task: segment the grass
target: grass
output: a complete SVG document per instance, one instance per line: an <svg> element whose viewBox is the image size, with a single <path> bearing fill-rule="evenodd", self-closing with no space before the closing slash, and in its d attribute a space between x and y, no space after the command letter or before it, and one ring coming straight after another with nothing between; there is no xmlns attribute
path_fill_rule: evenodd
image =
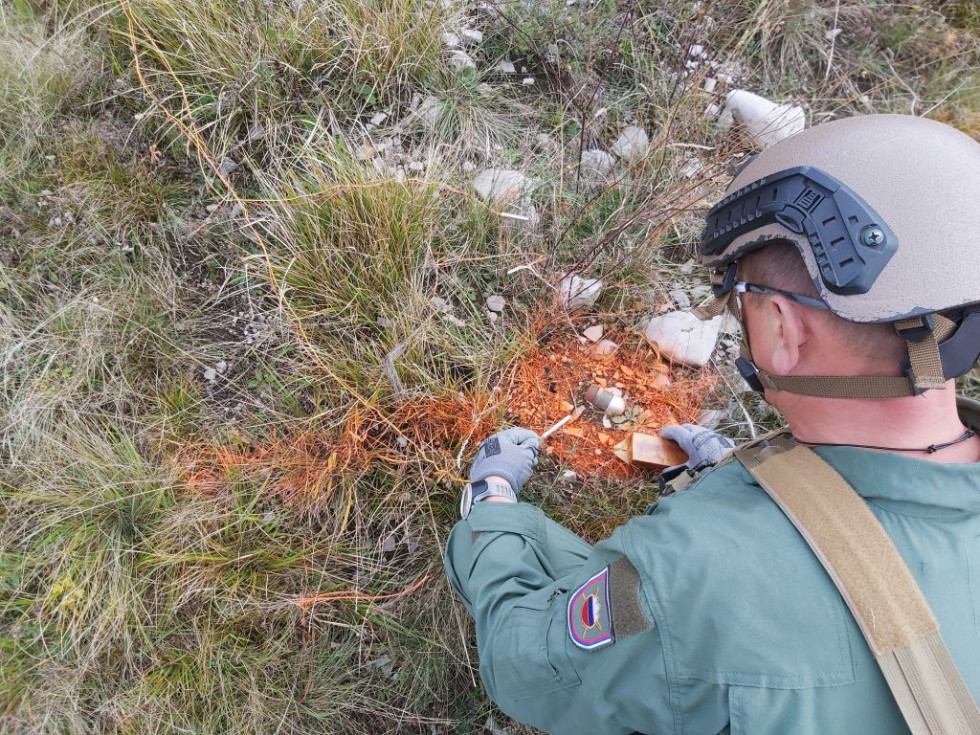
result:
<svg viewBox="0 0 980 735"><path fill-rule="evenodd" d="M424 0L306 2L187 0L3 0L0 10L0 725L5 732L426 732L483 732L495 713L478 683L470 624L443 580L440 557L470 454L481 438L507 422L506 379L515 362L551 337L571 339L583 318L628 329L669 303L671 289L705 295L702 275L688 264L704 210L751 146L736 134L721 136L704 110L719 94L705 91L706 78L730 73L734 84L806 105L811 121L858 112L913 110L980 134L978 27L973 4L727 0L716 3L473 4ZM527 493L548 512L594 541L644 506L653 492L645 484L590 481L574 492L557 480L559 468L546 462ZM720 386L706 400L729 411L724 428L743 437L778 421L719 362ZM598 176L579 170L584 150L608 149L627 123L643 126L652 141L646 154ZM553 308L554 285L569 270L607 282L597 306L576 322ZM533 191L507 202L486 202L470 188L475 170L513 168L535 180ZM484 41L465 47L476 68L461 68L442 37L466 27L482 31ZM687 58L691 45L703 45L716 68ZM496 318L485 307L491 293L508 300ZM964 392L980 395L976 374L962 381ZM516 74L494 71L499 61L513 62Z"/></svg>

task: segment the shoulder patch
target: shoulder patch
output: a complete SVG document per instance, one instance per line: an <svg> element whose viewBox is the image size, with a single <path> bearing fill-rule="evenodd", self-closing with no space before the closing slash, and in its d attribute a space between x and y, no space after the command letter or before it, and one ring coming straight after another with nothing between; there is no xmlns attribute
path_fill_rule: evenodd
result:
<svg viewBox="0 0 980 735"><path fill-rule="evenodd" d="M569 598L567 615L569 635L573 643L580 648L587 650L597 649L615 642L613 631L612 610L610 599L609 567L606 567L574 592Z"/></svg>

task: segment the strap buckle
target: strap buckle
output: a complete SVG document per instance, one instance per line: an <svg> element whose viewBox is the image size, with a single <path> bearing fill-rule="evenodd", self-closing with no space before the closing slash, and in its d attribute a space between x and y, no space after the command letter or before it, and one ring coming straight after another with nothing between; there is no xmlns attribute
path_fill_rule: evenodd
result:
<svg viewBox="0 0 980 735"><path fill-rule="evenodd" d="M738 357L735 361L735 365L741 375L751 390L758 392L764 392L764 387L759 375L759 371L756 365L751 361L743 357Z"/></svg>
<svg viewBox="0 0 980 735"><path fill-rule="evenodd" d="M933 314L928 314L923 316L899 321L895 323L894 329L897 335L908 341L915 342L921 342L928 338L934 334L935 326Z"/></svg>

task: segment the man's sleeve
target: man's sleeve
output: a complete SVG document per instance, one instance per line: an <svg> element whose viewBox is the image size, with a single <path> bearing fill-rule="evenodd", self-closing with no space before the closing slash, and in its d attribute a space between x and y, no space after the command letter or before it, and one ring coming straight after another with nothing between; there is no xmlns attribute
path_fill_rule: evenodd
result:
<svg viewBox="0 0 980 735"><path fill-rule="evenodd" d="M669 733L675 730L661 639L638 573L629 560L627 531L622 527L612 537L593 548L572 533L546 518L540 510L528 504L476 504L468 519L457 524L449 538L445 560L448 578L475 620L481 677L491 698L512 718L553 733Z"/></svg>

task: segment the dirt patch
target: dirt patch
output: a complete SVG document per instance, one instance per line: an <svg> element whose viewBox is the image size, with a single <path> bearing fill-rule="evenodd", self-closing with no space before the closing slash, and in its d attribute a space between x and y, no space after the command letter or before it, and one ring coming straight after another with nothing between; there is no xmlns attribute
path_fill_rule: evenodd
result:
<svg viewBox="0 0 980 735"><path fill-rule="evenodd" d="M613 448L636 431L654 433L667 424L697 422L704 398L717 380L704 372L695 372L669 365L639 335L614 333L604 336L620 346L612 355L602 356L602 349L590 342L584 344L574 335L559 335L524 355L515 363L508 381L509 391L508 411L519 425L542 433L583 403L582 396L590 384L620 391L627 404L627 412L621 417L613 417L604 426L602 414L590 406L582 415L545 441L545 453L554 461L566 465L583 477L630 478L644 474L614 455Z"/></svg>

